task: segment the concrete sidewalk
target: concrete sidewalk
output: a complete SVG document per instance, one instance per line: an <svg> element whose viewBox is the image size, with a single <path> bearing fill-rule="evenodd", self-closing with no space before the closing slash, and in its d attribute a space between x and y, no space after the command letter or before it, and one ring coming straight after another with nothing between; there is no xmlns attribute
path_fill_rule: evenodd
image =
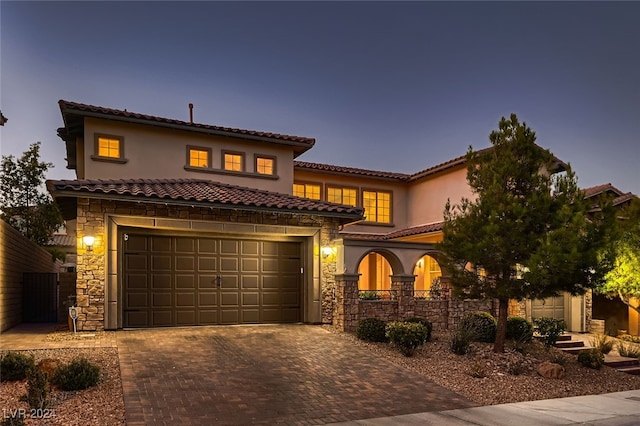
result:
<svg viewBox="0 0 640 426"><path fill-rule="evenodd" d="M404 425L486 426L507 426L576 425L589 425L634 426L640 424L640 390L622 392L516 403L415 414L391 417L370 419L338 423L333 425L367 425L371 426Z"/></svg>

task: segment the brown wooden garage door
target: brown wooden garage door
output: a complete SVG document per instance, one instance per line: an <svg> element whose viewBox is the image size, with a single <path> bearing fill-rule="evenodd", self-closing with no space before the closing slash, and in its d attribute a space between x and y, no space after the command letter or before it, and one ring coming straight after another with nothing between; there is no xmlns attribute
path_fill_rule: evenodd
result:
<svg viewBox="0 0 640 426"><path fill-rule="evenodd" d="M301 294L300 285L300 243L229 239L126 234L124 244L123 327L147 327L254 323L283 323L300 321Z"/></svg>

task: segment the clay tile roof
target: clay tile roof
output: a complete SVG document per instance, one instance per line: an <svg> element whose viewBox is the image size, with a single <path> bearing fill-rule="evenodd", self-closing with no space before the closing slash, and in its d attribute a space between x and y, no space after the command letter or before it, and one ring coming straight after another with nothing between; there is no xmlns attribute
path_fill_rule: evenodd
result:
<svg viewBox="0 0 640 426"><path fill-rule="evenodd" d="M239 208L295 212L352 218L356 220L362 217L362 209L338 204L301 198L290 195L225 184L207 180L189 179L130 179L126 180L69 180L47 181L47 187L54 198L79 197L95 194L107 199L146 200L152 201L165 200L169 204L195 204L221 208Z"/></svg>
<svg viewBox="0 0 640 426"><path fill-rule="evenodd" d="M195 123L132 112L125 110L121 110L85 104L61 100L59 100L59 106L65 120L65 125L69 125L67 115L71 115L75 114L83 116L90 116L106 118L124 121L134 121L152 125L160 125L188 130L224 135L276 142L295 144L302 147L299 154L311 148L315 143L315 139L306 137L259 131ZM65 129L60 129L63 133Z"/></svg>
<svg viewBox="0 0 640 426"><path fill-rule="evenodd" d="M317 163L297 161L294 161L294 167L297 169L303 169L324 172L343 174L357 175L380 178L399 180L404 181L410 176L404 173L400 173L381 171L377 171L357 168L332 165Z"/></svg>
<svg viewBox="0 0 640 426"><path fill-rule="evenodd" d="M583 189L585 194L585 198L590 198L600 194L605 193L610 191L614 193L618 196L625 194L610 183L605 184L599 185Z"/></svg>
<svg viewBox="0 0 640 426"><path fill-rule="evenodd" d="M390 240L398 238L405 237L439 231L442 230L444 221L435 223L413 227L395 231L385 234L356 233L342 232L339 235L343 238L361 240Z"/></svg>

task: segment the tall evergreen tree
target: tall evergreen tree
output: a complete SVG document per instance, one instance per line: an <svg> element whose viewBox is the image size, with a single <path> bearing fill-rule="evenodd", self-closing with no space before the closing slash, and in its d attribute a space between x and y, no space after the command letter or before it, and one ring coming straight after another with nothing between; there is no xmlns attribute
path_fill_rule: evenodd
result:
<svg viewBox="0 0 640 426"><path fill-rule="evenodd" d="M50 240L52 233L62 225L63 221L58 209L44 188L45 174L54 164L40 161L40 141L31 145L27 151L18 159L11 155L2 157L0 176L0 217L31 240L40 245L44 245Z"/></svg>
<svg viewBox="0 0 640 426"><path fill-rule="evenodd" d="M568 165L564 173L556 173L557 163L552 153L535 144L536 137L533 131L514 114L508 119L502 118L497 129L488 136L493 147L475 152L470 146L467 156L467 181L474 195L473 199L463 198L457 206L447 202L444 214L444 238L439 247L456 296L468 298L489 298L499 300L498 327L494 348L494 352L502 352L504 348L509 300L538 299L557 296L564 292L580 294L595 286L606 270L597 251L606 243L607 231L614 219L610 205L605 205L592 221L587 216L589 207L577 185L575 175Z"/></svg>

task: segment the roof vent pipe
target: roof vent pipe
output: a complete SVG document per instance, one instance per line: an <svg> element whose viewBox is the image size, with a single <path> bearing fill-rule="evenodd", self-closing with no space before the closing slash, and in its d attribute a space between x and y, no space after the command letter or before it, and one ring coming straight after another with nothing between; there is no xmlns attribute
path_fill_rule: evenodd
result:
<svg viewBox="0 0 640 426"><path fill-rule="evenodd" d="M189 108L189 113L190 123L193 124L193 104L191 103L190 102L188 106Z"/></svg>

